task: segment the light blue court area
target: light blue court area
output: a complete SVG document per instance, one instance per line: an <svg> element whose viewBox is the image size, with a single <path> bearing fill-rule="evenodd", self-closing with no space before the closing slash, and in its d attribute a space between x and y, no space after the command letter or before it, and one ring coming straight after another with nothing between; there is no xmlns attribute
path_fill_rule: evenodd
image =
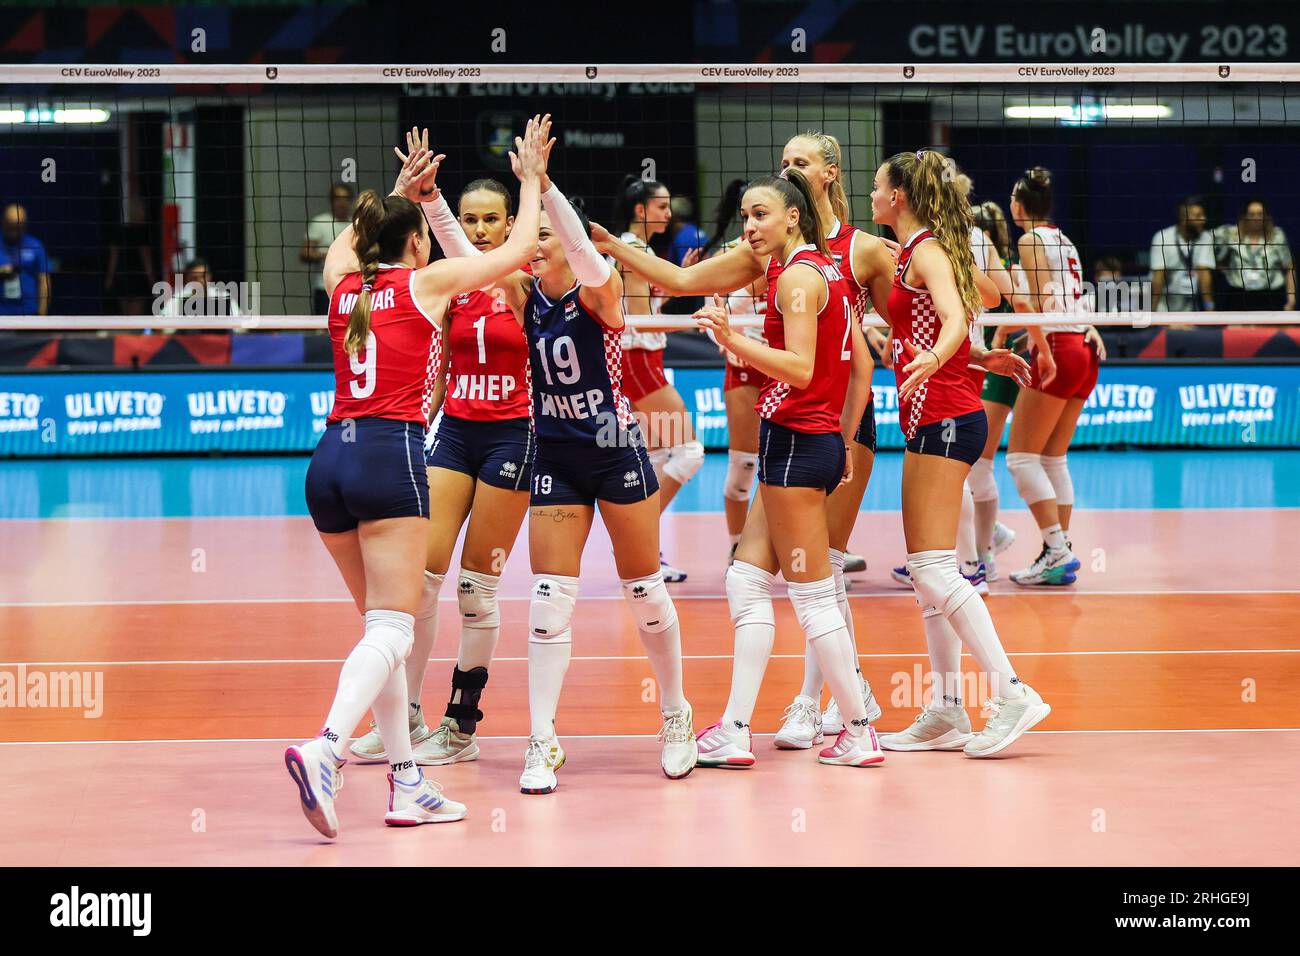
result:
<svg viewBox="0 0 1300 956"><path fill-rule="evenodd" d="M78 459L0 461L0 519L306 516L303 487L308 460L307 456L279 457ZM1300 507L1300 450L1217 451L1128 451L1078 451L1069 456L1076 492L1076 507L1087 509L1259 508ZM681 512L720 512L727 456L710 453L699 475L681 491L672 509ZM878 457L863 506L864 510L898 510L902 453L882 452ZM1004 503L1013 504L1020 500L1000 455L996 468Z"/></svg>

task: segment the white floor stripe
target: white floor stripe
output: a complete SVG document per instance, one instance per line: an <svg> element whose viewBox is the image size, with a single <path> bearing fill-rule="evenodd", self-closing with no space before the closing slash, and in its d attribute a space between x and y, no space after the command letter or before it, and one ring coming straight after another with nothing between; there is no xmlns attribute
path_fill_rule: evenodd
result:
<svg viewBox="0 0 1300 956"><path fill-rule="evenodd" d="M303 741L301 737L285 738L248 738L121 740L45 741L14 741L0 742L0 747L81 746L128 745L284 743ZM1300 727L1272 727L1266 728L1147 729L1029 731L1028 735L1095 735L1118 734L1223 734L1254 733L1300 733ZM560 734L561 740L591 739L608 740L657 739L656 734ZM525 735L501 735L497 736L480 736L478 740L528 740ZM768 733L753 733L754 737L773 737Z"/></svg>
<svg viewBox="0 0 1300 956"><path fill-rule="evenodd" d="M203 659L88 661L34 661L0 662L0 668L26 667L31 668L80 668L148 666L290 665L341 664L344 658L328 659ZM1239 649L1185 649L1057 651L1009 651L1011 657L1139 656L1259 654L1300 654L1300 648L1243 648ZM572 662L629 661L648 661L646 655L591 655L571 657ZM859 659L927 658L926 652L879 652L858 654ZM732 660L733 654L711 654L707 655L683 655L683 660ZM527 657L495 657L492 663L527 663ZM805 655L800 654L772 654L769 659L784 660L803 660ZM454 663L458 658L430 658L430 663ZM962 657L970 659L971 654L963 652Z"/></svg>
<svg viewBox="0 0 1300 956"><path fill-rule="evenodd" d="M319 604L352 604L351 597L283 597L279 598L227 598L17 602L0 600L0 608L110 607L161 606ZM1300 589L1232 589L1077 591L1064 588L1037 588L1014 591L993 591L991 597L1017 596L1034 597L1109 598L1120 596L1248 595L1300 595ZM900 588L883 591L849 591L848 598L903 598L914 600L914 593ZM694 600L726 601L726 594L674 594L673 601ZM581 595L578 602L603 601L624 601L623 595ZM531 600L531 595L501 595L499 602L522 602ZM455 604L455 597L442 596L441 603Z"/></svg>

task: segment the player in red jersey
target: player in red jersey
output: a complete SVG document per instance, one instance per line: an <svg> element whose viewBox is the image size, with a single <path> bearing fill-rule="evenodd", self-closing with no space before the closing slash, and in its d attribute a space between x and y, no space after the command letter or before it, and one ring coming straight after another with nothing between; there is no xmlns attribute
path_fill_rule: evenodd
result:
<svg viewBox="0 0 1300 956"><path fill-rule="evenodd" d="M896 153L877 170L872 191L873 220L891 227L902 243L889 306L900 421L907 442L903 468L902 509L909 575L921 606L933 672L938 676L935 696L908 730L882 737L882 746L893 750L963 749L968 756L983 757L1002 751L1051 712L1040 696L1019 680L1001 644L986 605L957 568L955 545L965 479L984 446L988 421L966 367L972 361L989 371L1026 377L1027 363L1006 350L973 350L968 327L982 305L970 243L972 219L968 203L946 171L944 159L934 151ZM960 646L963 641L992 683L992 715L981 733L973 736L961 698Z"/></svg>
<svg viewBox="0 0 1300 956"><path fill-rule="evenodd" d="M742 203L747 244L754 255L770 257L780 270L769 267L764 345L732 332L720 297L696 314L718 341L768 377L757 402L760 418L759 498L750 512L725 584L737 634L731 693L722 720L699 734L699 765L717 767L748 767L754 763L749 723L776 632L771 591L778 570L784 575L801 626L842 709L845 725L834 745L819 752L820 763L863 767L884 760L864 707L853 662L857 655L840 609L830 557L827 497L853 475L848 449L866 406L871 365L854 304L855 290L832 260L813 193L803 174L791 168L784 178L765 178L750 184Z"/></svg>
<svg viewBox="0 0 1300 956"><path fill-rule="evenodd" d="M435 766L476 759L479 753L476 732L483 715L479 705L501 629L497 595L501 572L516 540L527 506L533 444L528 419L527 342L510 309L485 291L475 290L454 296L444 318L445 356L432 410L443 414L425 441L430 497L441 505L431 516L423 591L416 617L414 645L407 668L409 735L417 764ZM448 257L479 254L504 244L513 221L510 195L503 184L489 178L471 182L460 196L458 218L432 182L423 184L428 194L420 198L435 237ZM420 702L425 673L437 632L439 595L460 531L468 519L456 591L461 618L461 637L446 710L435 730L428 729ZM351 745L354 756L371 761L385 760L383 740L374 730ZM428 148L427 131L412 130L407 137L408 152Z"/></svg>
<svg viewBox="0 0 1300 956"><path fill-rule="evenodd" d="M343 664L335 697L320 736L285 751L285 763L296 785L304 815L324 836L337 837L338 823L334 805L352 731L368 708L373 710L391 765L387 824L398 826L463 819L466 807L445 798L414 761L407 729L405 663L414 641L414 612L419 608L429 515L428 481L419 460L437 351L437 320L454 296L498 280L526 262L537 246L540 180L546 169L539 122L534 119L516 145L521 182L521 211L513 236L503 247L471 260L450 260L429 264L430 240L421 210L409 199L437 166L426 150L411 151L393 195L383 198L371 190L360 196L352 223L330 246L323 269L330 298L329 327L336 374L336 402L308 469L305 492L313 522L365 620L364 635Z"/></svg>

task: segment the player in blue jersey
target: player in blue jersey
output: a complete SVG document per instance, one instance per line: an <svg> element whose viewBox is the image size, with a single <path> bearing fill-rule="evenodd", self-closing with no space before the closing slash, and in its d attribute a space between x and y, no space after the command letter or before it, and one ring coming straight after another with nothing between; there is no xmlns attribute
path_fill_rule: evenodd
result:
<svg viewBox="0 0 1300 956"><path fill-rule="evenodd" d="M587 219L548 178L542 182L542 223L531 275L518 271L494 288L521 322L528 339L532 419L537 442L530 489L529 542L534 581L529 620L529 694L531 730L520 787L523 793L550 793L557 785L555 772L566 758L556 735L555 716L571 653L571 619L578 591L581 557L598 506L613 545L615 565L657 681L663 718L661 767L673 779L689 775L697 756L691 708L683 692L679 622L659 565L659 487L641 434L621 385L622 280L591 242Z"/></svg>

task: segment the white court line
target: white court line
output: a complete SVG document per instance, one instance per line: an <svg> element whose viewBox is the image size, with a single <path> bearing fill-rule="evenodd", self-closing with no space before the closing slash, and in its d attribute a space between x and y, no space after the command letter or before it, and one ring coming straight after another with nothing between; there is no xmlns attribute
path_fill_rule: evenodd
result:
<svg viewBox="0 0 1300 956"><path fill-rule="evenodd" d="M18 602L0 601L0 608L29 608L233 605L330 604L352 604L352 598L334 597L232 598ZM1092 591L1088 592L1051 588L1035 588L1015 591L993 591L990 596L1063 597L1081 598L1127 596L1243 595L1287 595L1300 594L1300 589L1239 589ZM915 599L913 592L899 588L887 591L849 592L848 598L900 598ZM727 600L726 594L673 594L673 601L692 600ZM579 601L626 601L622 595L579 595ZM500 602L531 601L531 595L498 596ZM455 597L440 597L441 603L455 603Z"/></svg>
<svg viewBox="0 0 1300 956"><path fill-rule="evenodd" d="M149 666L262 665L341 664L345 659L227 659L143 660L115 661L40 661L0 662L0 668L24 666L31 668L73 668ZM1009 651L1011 657L1133 656L1256 654L1300 654L1300 648L1244 649L1194 649L1051 651ZM599 656L572 656L572 662L647 661L646 655L603 655ZM859 653L859 659L928 658L925 652ZM702 660L732 660L733 654L713 654L709 655L682 655L683 661ZM492 663L527 663L528 657L495 657ZM768 659L787 660L804 660L805 654L771 654ZM458 658L430 658L430 663L455 663ZM971 654L963 652L961 657L970 658Z"/></svg>
<svg viewBox="0 0 1300 956"><path fill-rule="evenodd" d="M302 737L284 738L209 738L130 740L38 741L0 741L0 747L80 746L126 745L283 743L303 741ZM1143 729L1083 730L1027 731L1027 735L1095 735L1118 734L1218 734L1241 733L1300 733L1300 727L1270 727L1264 728ZM562 734L561 739L629 740L636 739L657 739L657 734ZM528 740L528 736L520 735L480 736L478 740ZM775 734L753 733L753 737L771 737Z"/></svg>

